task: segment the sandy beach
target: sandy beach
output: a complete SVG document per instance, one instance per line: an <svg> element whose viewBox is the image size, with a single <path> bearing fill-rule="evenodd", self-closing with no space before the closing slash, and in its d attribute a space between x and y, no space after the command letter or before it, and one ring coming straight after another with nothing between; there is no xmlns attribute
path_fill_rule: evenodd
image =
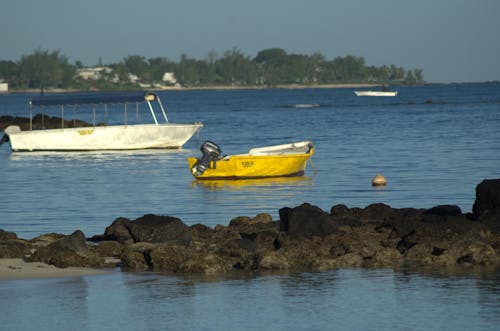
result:
<svg viewBox="0 0 500 331"><path fill-rule="evenodd" d="M30 279L41 278L77 277L80 276L95 275L109 273L109 270L86 268L69 267L67 268L60 268L50 265L44 263L36 262L29 263L25 262L21 259L0 259L0 280Z"/></svg>

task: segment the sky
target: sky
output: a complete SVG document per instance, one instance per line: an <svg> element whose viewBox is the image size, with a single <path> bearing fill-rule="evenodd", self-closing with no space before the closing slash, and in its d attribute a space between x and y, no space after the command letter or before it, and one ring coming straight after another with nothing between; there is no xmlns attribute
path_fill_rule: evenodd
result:
<svg viewBox="0 0 500 331"><path fill-rule="evenodd" d="M394 65L407 69L422 69L425 81L435 83L500 81L500 0L243 0L2 0L0 7L0 60L18 61L38 48L50 51L58 50L73 63L80 61L87 66L120 62L129 55L140 55L146 58L163 57L178 62L182 53L192 58L204 59L211 50L222 56L224 52L236 47L245 55L253 57L262 49L280 47L290 54L309 54L320 53L330 60L340 56L353 55L363 57L367 65Z"/></svg>

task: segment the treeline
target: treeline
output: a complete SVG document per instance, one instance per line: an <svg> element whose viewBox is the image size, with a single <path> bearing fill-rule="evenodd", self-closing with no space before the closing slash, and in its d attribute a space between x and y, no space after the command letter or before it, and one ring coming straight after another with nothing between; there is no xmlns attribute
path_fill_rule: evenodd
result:
<svg viewBox="0 0 500 331"><path fill-rule="evenodd" d="M165 57L146 58L139 55L129 55L120 62L106 65L99 63L98 67L104 68L97 77L91 78L77 74L85 69L79 60L74 64L69 63L68 58L59 51L50 51L37 49L31 54L23 56L17 61L0 61L0 81L8 82L10 89L38 88L42 87L107 90L178 84L187 87L246 86L270 86L294 84L307 85L354 83L395 84L424 84L423 71L419 69L406 70L395 65L367 66L363 57L349 55L329 60L319 53L310 55L298 54L288 54L282 48L273 48L262 50L253 58L244 54L237 48L224 52L222 56L211 50L204 59L195 59L183 54L178 62L172 61ZM162 81L166 72L173 73L176 81Z"/></svg>

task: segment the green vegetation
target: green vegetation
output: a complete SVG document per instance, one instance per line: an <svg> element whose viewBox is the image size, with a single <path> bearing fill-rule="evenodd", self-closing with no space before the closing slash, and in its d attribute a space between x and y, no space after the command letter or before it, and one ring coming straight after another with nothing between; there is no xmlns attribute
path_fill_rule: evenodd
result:
<svg viewBox="0 0 500 331"><path fill-rule="evenodd" d="M363 57L349 55L328 60L323 55L316 53L311 55L297 54L288 54L281 48L262 49L254 58L247 56L236 47L219 56L213 51L209 52L204 60L190 58L184 54L175 62L163 57L151 58L147 60L141 55L129 55L120 62L104 66L99 62L99 66L91 68L84 68L81 62L77 60L74 65L69 63L67 58L58 51L34 50L33 54L22 56L19 61L0 61L0 81L8 82L10 89L44 88L54 88L88 90L118 90L144 88L159 88L163 86L176 84L186 87L202 87L235 86L243 87L289 85L294 84L310 86L328 84L364 83L377 84L424 84L422 69L406 70L395 65L375 67L366 65ZM172 72L175 78L167 81L162 80L166 72Z"/></svg>

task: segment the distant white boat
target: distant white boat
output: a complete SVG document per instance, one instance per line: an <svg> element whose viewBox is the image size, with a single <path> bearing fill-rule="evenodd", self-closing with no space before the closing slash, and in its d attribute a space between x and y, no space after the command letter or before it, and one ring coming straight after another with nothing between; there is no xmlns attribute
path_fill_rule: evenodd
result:
<svg viewBox="0 0 500 331"><path fill-rule="evenodd" d="M358 96L377 96L392 97L397 95L399 93L396 91L376 91L369 90L365 91L354 91L354 93Z"/></svg>
<svg viewBox="0 0 500 331"><path fill-rule="evenodd" d="M292 104L294 105L290 105L289 107L294 108L316 108L321 106L318 104Z"/></svg>
<svg viewBox="0 0 500 331"><path fill-rule="evenodd" d="M169 123L164 108L157 94L151 93L143 93L124 94L110 93L70 95L44 96L33 98L30 102L30 130L22 131L19 126L14 125L7 127L4 131L13 151L87 151L110 150L126 150L160 148L180 148L204 125L200 123L186 124L177 124ZM61 115L64 115L64 106L88 105L93 106L98 105L115 104L117 103L124 104L125 117L127 113L127 104L135 104L138 108L139 103L146 103L152 116L154 124L127 124L103 126L75 127L68 128L62 123L62 128L52 129L33 130L31 122L32 106L38 106L43 107L56 106L61 108ZM166 123L159 123L152 104L153 100L157 102Z"/></svg>

